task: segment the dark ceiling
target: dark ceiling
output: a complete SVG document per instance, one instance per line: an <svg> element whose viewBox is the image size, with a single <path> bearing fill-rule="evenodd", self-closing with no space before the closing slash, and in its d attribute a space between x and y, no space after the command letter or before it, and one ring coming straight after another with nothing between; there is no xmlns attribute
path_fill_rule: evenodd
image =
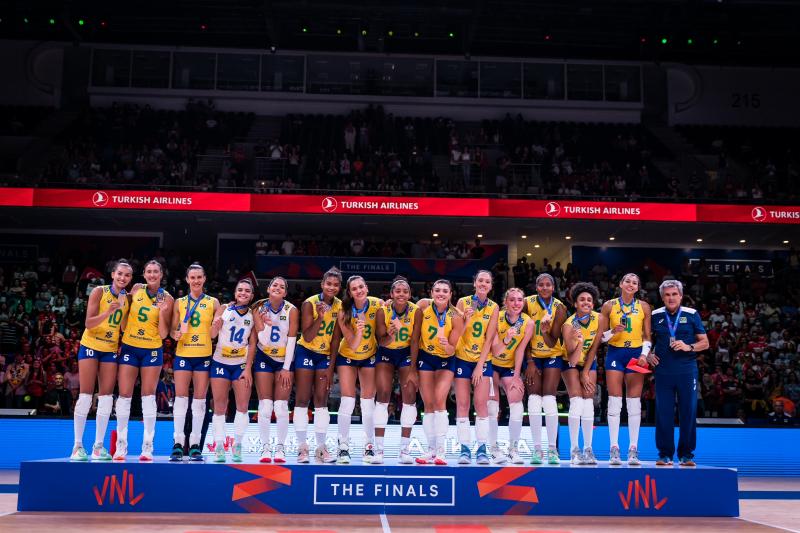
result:
<svg viewBox="0 0 800 533"><path fill-rule="evenodd" d="M795 41L800 35L800 1L760 0L633 0L602 2L591 1L433 0L422 2L393 0L357 1L184 0L120 2L89 0L55 1L6 0L0 7L0 34L2 38L251 48L326 51L524 57L585 58L723 64L794 65L800 63Z"/></svg>

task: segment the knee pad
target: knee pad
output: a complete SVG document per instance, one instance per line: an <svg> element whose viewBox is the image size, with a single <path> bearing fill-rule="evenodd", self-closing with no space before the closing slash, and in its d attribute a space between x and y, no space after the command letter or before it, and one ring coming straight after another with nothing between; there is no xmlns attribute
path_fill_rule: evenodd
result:
<svg viewBox="0 0 800 533"><path fill-rule="evenodd" d="M92 401L92 395L90 394L81 393L78 397L75 407L75 414L79 416L86 417L91 409Z"/></svg>
<svg viewBox="0 0 800 533"><path fill-rule="evenodd" d="M362 419L373 415L375 408L376 404L374 398L360 398L360 404ZM389 410L387 406L387 411ZM388 412L387 413L388 418Z"/></svg>
<svg viewBox="0 0 800 533"><path fill-rule="evenodd" d="M289 415L288 402L287 400L276 400L273 405L276 418L288 418Z"/></svg>
<svg viewBox="0 0 800 533"><path fill-rule="evenodd" d="M375 404L374 417L374 424L376 428L383 428L387 425L389 416L388 411L388 403L379 402Z"/></svg>
<svg viewBox="0 0 800 533"><path fill-rule="evenodd" d="M157 417L157 405L156 398L154 395L142 396L142 413L144 418L153 417Z"/></svg>
<svg viewBox="0 0 800 533"><path fill-rule="evenodd" d="M608 401L608 417L619 417L621 413L622 407L622 398L617 396L609 396Z"/></svg>
<svg viewBox="0 0 800 533"><path fill-rule="evenodd" d="M191 408L192 414L196 419L201 421L205 417L206 405L206 400L194 398L192 401Z"/></svg>
<svg viewBox="0 0 800 533"><path fill-rule="evenodd" d="M509 421L516 421L521 422L523 418L523 412L524 410L522 402L515 402L510 404L509 409Z"/></svg>
<svg viewBox="0 0 800 533"><path fill-rule="evenodd" d="M309 420L308 411L308 407L295 406L294 413L293 421L294 421L295 430L305 432L307 429ZM315 425L316 423L316 410L315 412Z"/></svg>
<svg viewBox="0 0 800 533"><path fill-rule="evenodd" d="M258 408L259 421L270 423L274 405L273 400L268 399L264 399L259 401Z"/></svg>
<svg viewBox="0 0 800 533"><path fill-rule="evenodd" d="M594 398L584 398L583 403L582 418L587 419L594 419Z"/></svg>
<svg viewBox="0 0 800 533"><path fill-rule="evenodd" d="M447 411L435 411L435 430L437 436L441 435L442 436L446 435L449 427L449 420Z"/></svg>
<svg viewBox="0 0 800 533"><path fill-rule="evenodd" d="M499 400L488 400L487 404L488 418L497 418L499 413Z"/></svg>
<svg viewBox="0 0 800 533"><path fill-rule="evenodd" d="M542 412L542 408L543 402L542 396L533 394L528 396L528 404L527 402L528 412L529 416L541 416Z"/></svg>
<svg viewBox="0 0 800 533"><path fill-rule="evenodd" d="M189 401L188 397L180 396L176 396L174 400L173 409L173 414L180 414L185 416L189 405Z"/></svg>
<svg viewBox="0 0 800 533"><path fill-rule="evenodd" d="M640 398L627 398L626 401L627 412L629 418L633 416L641 416L641 402Z"/></svg>
<svg viewBox="0 0 800 533"><path fill-rule="evenodd" d="M234 430L235 436L243 436L246 431L250 421L247 412L241 412L237 411L235 415L234 422Z"/></svg>
<svg viewBox="0 0 800 533"><path fill-rule="evenodd" d="M118 417L121 415L130 415L131 406L132 400L130 397L123 397L121 396L117 398L115 407L115 411Z"/></svg>
<svg viewBox="0 0 800 533"><path fill-rule="evenodd" d="M326 433L330 422L330 414L327 407L323 407L321 408L315 408L314 413L314 425L316 433Z"/></svg>
<svg viewBox="0 0 800 533"><path fill-rule="evenodd" d="M113 397L110 395L104 395L98 397L97 415L110 417L112 412L113 402Z"/></svg>
<svg viewBox="0 0 800 533"><path fill-rule="evenodd" d="M401 427L411 427L415 424L417 417L417 408L415 404L403 404L401 411L400 417Z"/></svg>
<svg viewBox="0 0 800 533"><path fill-rule="evenodd" d="M542 404L545 416L558 416L558 411L557 402L555 396L551 395L547 395L542 397Z"/></svg>
<svg viewBox="0 0 800 533"><path fill-rule="evenodd" d="M339 411L339 415L351 416L354 410L355 404L355 398L347 396L342 396L340 402ZM316 408L315 411L316 414Z"/></svg>
<svg viewBox="0 0 800 533"><path fill-rule="evenodd" d="M568 415L571 418L580 418L583 411L583 397L570 397L570 403Z"/></svg>

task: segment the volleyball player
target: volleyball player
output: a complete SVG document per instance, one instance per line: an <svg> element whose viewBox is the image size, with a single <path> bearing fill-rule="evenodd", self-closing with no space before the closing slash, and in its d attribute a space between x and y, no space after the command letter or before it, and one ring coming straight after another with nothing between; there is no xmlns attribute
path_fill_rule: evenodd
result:
<svg viewBox="0 0 800 533"><path fill-rule="evenodd" d="M452 287L448 280L440 279L433 284L431 291L431 298L420 300L418 306L422 311L422 320L420 341L421 345L417 363L420 381L420 389L424 406L423 427L428 443L428 451L424 456L416 458L416 463L423 464L446 465L445 452L445 441L449 425L449 421L446 403L454 377L456 345L464 330L464 321L456 308L451 305Z"/></svg>
<svg viewBox="0 0 800 533"><path fill-rule="evenodd" d="M327 449L325 441L330 419L327 403L330 388L333 382L334 365L330 362L331 355L337 353L342 334L337 324L337 317L341 313L342 303L337 296L341 288L342 278L340 271L332 267L323 276L321 283L321 293L310 297L304 301L301 307L301 335L295 354L295 377L296 383L294 421L295 430L299 444L297 463L309 463L309 452L306 436L308 424L308 407L313 390L314 400L314 422L317 444L315 455L318 462L329 463L335 461Z"/></svg>
<svg viewBox="0 0 800 533"><path fill-rule="evenodd" d="M341 393L341 398L338 415L338 449L337 464L350 464L349 443L349 433L352 414L355 406L356 380L359 384L360 396L361 419L365 435L365 443L363 462L370 465L375 457L374 444L375 374L377 343L376 321L379 308L384 304L382 300L368 295L368 287L362 276L350 276L346 282L341 314L337 319L342 336L336 360L336 370L338 375Z"/></svg>
<svg viewBox="0 0 800 533"><path fill-rule="evenodd" d="M497 418L499 407L497 399L489 400L489 393L491 389L492 365L489 359L493 340L496 333L499 310L499 306L487 296L492 288L492 277L489 271L479 270L474 277L473 284L475 291L473 295L460 298L456 306L465 321L464 331L459 339L456 349L455 372L456 416L457 433L460 444L459 464L471 464L471 437L469 416L471 404L474 404L476 414L475 429L477 443L476 464L489 464L489 458L486 448L486 442L489 437L489 417Z"/></svg>
<svg viewBox="0 0 800 533"><path fill-rule="evenodd" d="M574 285L571 290L571 297L576 309L575 313L566 319L562 327L562 332L565 348L565 354L562 363L562 374L570 399L570 405L568 417L571 453L571 464L598 464L592 450L592 436L594 420L594 393L596 386L596 354L601 341L602 333L605 329L605 318L593 310L600 294L594 284L581 282ZM578 431L581 427L584 441L583 454L578 446Z"/></svg>
<svg viewBox="0 0 800 533"><path fill-rule="evenodd" d="M133 286L130 295L131 307L120 350L118 377L118 389L119 395L116 402L117 438L114 460L125 460L128 450L127 435L133 389L137 379L141 373L141 401L144 430L140 461L152 461L157 411L156 390L163 362L163 339L169 335L171 317L174 300L161 286L163 275L163 267L157 260L151 260L144 267L144 284L138 283Z"/></svg>
<svg viewBox="0 0 800 533"><path fill-rule="evenodd" d="M215 313L211 329L211 338L219 336L214 353L210 371L214 413L212 419L213 435L215 443L215 462L226 462L225 444L226 438L226 430L225 425L229 394L232 386L234 393L236 409L234 420L234 439L231 453L233 462L242 462L242 443L249 422L248 407L252 384L252 365L256 342L253 312L248 308L254 297L254 287L249 279L243 279L237 283L234 293L234 302L226 306L220 306Z"/></svg>
<svg viewBox="0 0 800 533"><path fill-rule="evenodd" d="M409 283L405 278L396 278L390 288L390 301L378 309L376 321L379 346L378 347L376 367L376 402L375 414L376 454L372 464L380 464L383 460L383 447L385 428L388 421L388 406L392 397L395 369L398 373L403 406L400 413L401 431L401 447L398 461L402 464L412 464L413 460L409 452L410 433L417 417L416 396L419 386L419 375L417 371L417 362L419 350L419 341L422 322L422 311L410 300L411 290Z"/></svg>
<svg viewBox="0 0 800 533"><path fill-rule="evenodd" d="M268 298L260 304L254 315L257 334L257 346L254 368L255 382L259 400L258 415L258 422L262 446L260 462L265 463L273 462L281 464L286 462L285 444L288 433L289 417L288 402L292 387L294 366L294 359L299 321L299 313L296 307L285 299L288 292L288 286L284 277L274 277L268 288ZM273 459L270 444L270 428L273 409L276 417L277 427L277 442Z"/></svg>
<svg viewBox="0 0 800 533"><path fill-rule="evenodd" d="M522 403L525 387L521 379L528 344L534 333L534 324L528 315L524 313L525 299L523 291L518 288L509 288L503 298L504 308L500 313L497 323L497 330L492 347L493 387L493 397L499 400L499 387L503 387L509 403L509 431L510 441L508 459L512 464L523 464L517 448L521 432L524 408ZM496 441L490 441L491 446L496 448ZM504 458L497 458L496 462L505 462Z"/></svg>
<svg viewBox="0 0 800 533"><path fill-rule="evenodd" d="M645 375L627 368L629 361L636 358L636 365L647 368L647 357L652 346L650 340L651 309L648 303L639 300L635 297L640 288L640 279L635 273L625 274L619 284L621 293L619 298L605 302L600 310L611 329L603 333L603 341L609 343L605 364L606 383L608 390L608 423L610 442L609 465L621 465L621 460L618 439L622 406L623 379L625 384L629 434L630 440L627 459L629 465L639 465L638 450L638 437L641 419L641 398Z"/></svg>
<svg viewBox="0 0 800 533"><path fill-rule="evenodd" d="M189 460L196 461L203 461L200 445L201 433L206 410L206 400L212 356L212 322L220 307L218 300L204 293L206 278L204 268L195 262L187 268L186 279L189 289L189 295L177 299L173 309L171 335L177 344L173 364L175 387L175 398L173 406L174 432L174 442L169 461L179 461L183 460L185 435L184 430L186 414L189 408L189 384L193 385L192 420L189 441Z"/></svg>
<svg viewBox="0 0 800 533"><path fill-rule="evenodd" d="M528 397L528 409L531 434L534 446L530 464L542 464L543 460L541 445L542 409L544 412L548 445L547 462L552 465L560 464L557 447L558 425L558 409L556 399L556 394L561 377L561 371L563 348L561 337L562 327L568 313L565 305L554 296L555 282L550 274L542 273L535 279L536 293L526 298L527 313L534 322L534 333L530 342L530 360L526 370L525 378Z"/></svg>
<svg viewBox="0 0 800 533"><path fill-rule="evenodd" d="M106 430L113 406L113 392L117 374L117 353L119 345L120 333L126 327L129 305L125 289L131 281L133 273L132 268L125 259L119 259L112 270L112 284L93 288L88 300L84 331L80 344L78 355L80 391L74 410L74 446L70 459L74 461L87 461L89 458L83 446L83 433L87 417L90 410L96 381L98 385L98 401L96 417L95 440L92 448L91 460L108 461L112 459L103 445Z"/></svg>

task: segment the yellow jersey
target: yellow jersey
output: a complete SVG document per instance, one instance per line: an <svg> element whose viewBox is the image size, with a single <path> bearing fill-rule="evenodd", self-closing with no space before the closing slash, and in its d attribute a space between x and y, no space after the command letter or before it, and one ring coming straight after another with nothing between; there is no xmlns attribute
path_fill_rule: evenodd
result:
<svg viewBox="0 0 800 533"><path fill-rule="evenodd" d="M182 357L207 357L212 355L212 341L210 332L214 314L214 300L212 296L202 295L195 308L195 300L192 301L191 305L188 309L193 311L188 321L188 331L181 336L177 343L175 355ZM182 323L186 315L189 303L188 296L183 296L176 301L179 319Z"/></svg>
<svg viewBox="0 0 800 533"><path fill-rule="evenodd" d="M391 343L386 346L387 349L398 349L410 346L412 334L414 329L416 312L419 307L414 303L409 301L404 313L400 315L396 315L394 310L390 304L383 307L385 325L388 331L392 323L393 318L399 319L401 324L400 328L395 334Z"/></svg>
<svg viewBox="0 0 800 533"><path fill-rule="evenodd" d="M497 329L497 335L499 339L503 340L510 329L515 328L517 332L513 334L512 339L503 349L501 353L492 355L492 362L493 366L508 368L513 368L515 365L515 353L517 348L524 338L526 330L532 319L525 313L521 313L517 320L513 323L509 323L506 317L506 311L502 310L499 315Z"/></svg>
<svg viewBox="0 0 800 533"><path fill-rule="evenodd" d="M365 324L361 340L357 349L353 350L349 344L343 339L339 346L339 354L346 358L354 360L365 360L375 355L378 343L377 343L376 320L378 310L381 305L381 301L379 298L368 296L365 310L363 311ZM357 323L355 304L348 318L350 327L355 331Z"/></svg>
<svg viewBox="0 0 800 533"><path fill-rule="evenodd" d="M619 297L611 301L611 308L609 318L609 329L613 329L620 324L623 314L627 315L627 324L625 330L612 336L609 342L609 346L628 348L641 348L643 341L643 329L645 314L640 301L636 299L629 305L623 305Z"/></svg>
<svg viewBox="0 0 800 533"><path fill-rule="evenodd" d="M542 304L538 295L533 295L525 298L526 304L527 314L534 322L535 329L530 342L531 352L531 356L535 358L550 358L564 356L564 348L559 334L555 345L551 348L546 344L540 328L541 321L547 313L547 309ZM557 310L566 306L555 297L551 297L551 311L552 317L555 317Z"/></svg>
<svg viewBox="0 0 800 533"><path fill-rule="evenodd" d="M116 352L119 346L120 332L120 326L124 317L129 311L130 305L126 298L123 306L110 314L106 320L93 328L88 328L84 330L80 344L90 349L102 352ZM113 302L118 300L118 295L114 295L110 285L101 286L102 290L99 302L98 314L103 314Z"/></svg>
<svg viewBox="0 0 800 533"><path fill-rule="evenodd" d="M122 341L129 346L147 349L161 349L163 341L159 333L159 324L160 312L156 304L157 295L150 296L145 285L132 294L131 306L128 320Z"/></svg>
<svg viewBox="0 0 800 533"><path fill-rule="evenodd" d="M420 348L429 354L443 358L450 357L437 339L439 327L439 320L437 316L438 311L435 310L435 303L431 300L429 305L423 310L420 341ZM449 335L452 330L452 321L454 314L458 311L453 307L448 305L448 309L444 314L444 323L443 328L445 335L449 337Z"/></svg>
<svg viewBox="0 0 800 533"><path fill-rule="evenodd" d="M479 360L487 335L486 335L492 315L497 306L495 302L487 298L486 304L482 308L478 309L477 305L472 296L466 296L459 299L465 311L467 307L471 306L476 310L466 323L464 332L460 338L456 347L456 357L465 361L472 362L476 362Z"/></svg>
<svg viewBox="0 0 800 533"><path fill-rule="evenodd" d="M588 323L584 325L583 323L577 322L580 328L584 339L580 357L576 365L583 365L587 355L598 333L599 327L599 313L592 311L591 316ZM573 314L567 318L565 322L570 327L574 327L573 325L576 319L576 314ZM568 355L565 350L563 357L565 361L569 359Z"/></svg>
<svg viewBox="0 0 800 533"><path fill-rule="evenodd" d="M333 304L327 307L315 337L309 342L301 335L298 344L316 353L324 355L330 355L331 343L338 315L342 309L342 303L339 298L334 297ZM316 320L318 316L316 305L321 299L321 294L317 294L306 299L304 303L309 302L311 306L313 319Z"/></svg>

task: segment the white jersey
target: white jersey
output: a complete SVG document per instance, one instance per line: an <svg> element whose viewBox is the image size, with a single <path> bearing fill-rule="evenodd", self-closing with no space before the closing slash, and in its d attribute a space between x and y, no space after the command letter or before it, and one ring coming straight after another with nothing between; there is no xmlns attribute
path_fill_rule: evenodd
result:
<svg viewBox="0 0 800 533"><path fill-rule="evenodd" d="M249 308L243 316L238 310L237 312L228 307L222 314L223 323L219 332L218 341L213 357L215 361L225 364L232 365L239 365L246 362L247 352L251 331L253 327L253 316Z"/></svg>
<svg viewBox="0 0 800 533"><path fill-rule="evenodd" d="M284 301L283 306L279 308L277 313L271 309L267 300L260 310L265 312L271 323L265 326L263 330L258 333L258 348L266 355L277 361L283 361L285 357L288 338L290 311L296 307L288 301Z"/></svg>

